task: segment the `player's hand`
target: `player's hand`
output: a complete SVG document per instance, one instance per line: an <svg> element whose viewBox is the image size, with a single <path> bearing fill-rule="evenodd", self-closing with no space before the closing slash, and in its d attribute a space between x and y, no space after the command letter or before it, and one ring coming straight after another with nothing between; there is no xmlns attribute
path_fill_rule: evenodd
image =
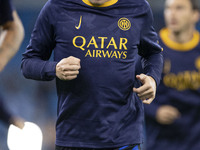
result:
<svg viewBox="0 0 200 150"><path fill-rule="evenodd" d="M169 105L164 105L160 107L159 107L156 113L156 118L157 122L161 123L159 124L163 124L167 125L171 124L177 119L180 117L180 113L177 108L174 107Z"/></svg>
<svg viewBox="0 0 200 150"><path fill-rule="evenodd" d="M142 100L144 104L149 104L154 100L156 92L156 84L155 80L151 77L144 74L139 74L141 75L136 75L136 77L142 84L143 85L138 88L133 88L133 91L137 93L138 97Z"/></svg>
<svg viewBox="0 0 200 150"><path fill-rule="evenodd" d="M80 63L80 59L76 58L77 57L69 56L71 57L63 58L56 66L56 75L59 79L64 80L72 80L76 78L77 78L77 76L79 73L79 69L81 68Z"/></svg>

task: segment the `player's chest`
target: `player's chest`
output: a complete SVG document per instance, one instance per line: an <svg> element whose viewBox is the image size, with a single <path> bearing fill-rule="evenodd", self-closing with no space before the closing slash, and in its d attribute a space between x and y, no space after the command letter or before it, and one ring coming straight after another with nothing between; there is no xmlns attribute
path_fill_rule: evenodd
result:
<svg viewBox="0 0 200 150"><path fill-rule="evenodd" d="M112 16L100 14L86 13L81 13L69 12L65 14L64 13L59 17L57 22L54 28L55 28L55 32L56 40L59 42L67 41L65 42L74 41L81 41L86 44L92 43L97 44L98 47L105 47L109 46L109 43L113 45L114 45L115 49L117 47L119 48L123 46L123 43L134 45L135 45L139 44L141 28L142 28L143 20L140 18L135 18L128 16Z"/></svg>
<svg viewBox="0 0 200 150"><path fill-rule="evenodd" d="M196 90L200 88L200 54L198 49L196 50L189 51L185 52L171 51L166 51L164 54L164 59L163 78L163 82L165 86L177 89L179 91L187 90L188 89L192 90Z"/></svg>
<svg viewBox="0 0 200 150"><path fill-rule="evenodd" d="M177 74L185 73L189 73L200 72L200 53L198 49L196 49L194 50L185 52L177 51L168 50L164 52L164 72L169 72Z"/></svg>

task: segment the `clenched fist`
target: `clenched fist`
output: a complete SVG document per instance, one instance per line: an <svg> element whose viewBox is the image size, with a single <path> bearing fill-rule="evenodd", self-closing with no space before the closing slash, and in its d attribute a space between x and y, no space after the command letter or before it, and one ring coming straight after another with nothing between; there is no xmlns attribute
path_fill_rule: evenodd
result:
<svg viewBox="0 0 200 150"><path fill-rule="evenodd" d="M81 68L80 63L80 59L76 58L77 57L69 56L71 57L63 58L56 66L56 75L59 79L64 80L72 80L76 78L77 78L77 76L79 73L79 69Z"/></svg>
<svg viewBox="0 0 200 150"><path fill-rule="evenodd" d="M163 105L159 107L156 113L156 118L158 123L159 122L161 124L163 124L167 125L171 124L177 119L181 116L181 114L177 108L173 106L167 105Z"/></svg>

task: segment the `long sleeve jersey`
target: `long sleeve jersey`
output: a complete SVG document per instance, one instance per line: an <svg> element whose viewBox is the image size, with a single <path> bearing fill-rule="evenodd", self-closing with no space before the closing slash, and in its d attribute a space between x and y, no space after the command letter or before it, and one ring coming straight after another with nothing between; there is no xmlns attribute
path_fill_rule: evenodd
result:
<svg viewBox="0 0 200 150"><path fill-rule="evenodd" d="M146 74L153 77L158 85L159 83L162 67L162 49L159 45L157 35L154 30L152 24L152 13L149 4L144 0L111 0L98 7L94 7L88 0L49 0L43 8L37 20L32 34L31 39L26 51L23 55L22 66L22 71L25 77L37 80L51 80L56 78L56 82L58 99L58 105L56 129L56 145L60 146L73 147L106 148L111 148L131 144L138 144L142 142L143 106L141 102L133 91L133 87L135 82L135 73L136 57L138 53L142 56L142 63ZM72 56L81 59L81 68L76 79L68 81L62 81L56 77L55 72L56 65L60 60ZM53 52L53 61L48 60Z"/></svg>

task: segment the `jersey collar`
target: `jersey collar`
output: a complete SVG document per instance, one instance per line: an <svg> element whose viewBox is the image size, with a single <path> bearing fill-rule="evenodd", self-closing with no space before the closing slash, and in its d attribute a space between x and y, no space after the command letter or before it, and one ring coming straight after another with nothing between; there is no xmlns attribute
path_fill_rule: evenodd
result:
<svg viewBox="0 0 200 150"><path fill-rule="evenodd" d="M196 31L194 32L193 37L189 42L183 43L179 43L172 41L169 37L169 30L167 28L163 28L160 32L160 36L164 44L168 47L174 50L181 51L189 51L196 47L199 43L200 39L200 35L198 31Z"/></svg>
<svg viewBox="0 0 200 150"><path fill-rule="evenodd" d="M104 4L97 6L92 5L89 0L82 0L84 3L90 6L95 7L107 7L113 5L119 1L117 0L111 0L107 2L104 3Z"/></svg>

